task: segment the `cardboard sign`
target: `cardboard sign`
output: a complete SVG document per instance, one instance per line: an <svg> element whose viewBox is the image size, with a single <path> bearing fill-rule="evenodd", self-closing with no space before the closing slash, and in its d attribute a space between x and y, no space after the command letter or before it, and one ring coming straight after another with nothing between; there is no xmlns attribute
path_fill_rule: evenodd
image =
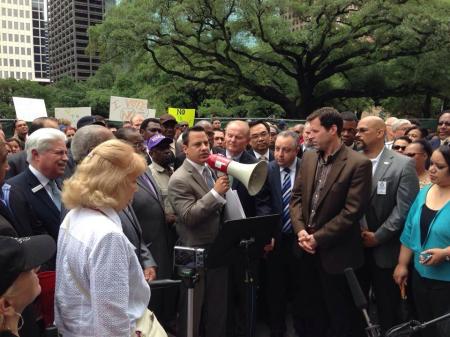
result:
<svg viewBox="0 0 450 337"><path fill-rule="evenodd" d="M110 101L110 110L109 119L113 121L129 121L134 115L139 114L143 115L146 119L149 113L149 109L147 107L148 101L144 99L140 99L123 97L111 96Z"/></svg>
<svg viewBox="0 0 450 337"><path fill-rule="evenodd" d="M168 108L168 113L176 118L177 122L186 121L189 125L191 128L194 124L195 116L195 109L174 108Z"/></svg>
<svg viewBox="0 0 450 337"><path fill-rule="evenodd" d="M44 100L42 99L38 99L18 97L13 97L13 101L16 113L16 118L22 120L29 121L29 122L39 117L47 117L47 112Z"/></svg>
<svg viewBox="0 0 450 337"><path fill-rule="evenodd" d="M76 126L78 120L82 117L91 115L91 107L64 107L60 108L55 108L55 117L59 119L66 119L70 121L72 126Z"/></svg>

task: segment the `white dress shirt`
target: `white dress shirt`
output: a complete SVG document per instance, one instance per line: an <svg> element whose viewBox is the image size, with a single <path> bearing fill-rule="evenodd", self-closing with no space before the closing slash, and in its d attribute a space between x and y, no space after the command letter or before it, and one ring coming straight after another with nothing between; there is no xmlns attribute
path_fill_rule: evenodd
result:
<svg viewBox="0 0 450 337"><path fill-rule="evenodd" d="M292 164L289 166L290 172L291 190L292 190L295 181L296 167L298 158L295 158ZM283 183L285 174L284 169L285 168L280 167L280 174L281 180L280 178L281 186L281 190L283 187Z"/></svg>
<svg viewBox="0 0 450 337"><path fill-rule="evenodd" d="M52 188L49 183L51 181L39 171L31 165L29 165L29 169L38 180L42 186L44 188L51 199L54 200L54 197L52 192ZM33 189L34 191L34 187L33 185ZM36 190L36 191L37 192L39 189ZM37 187L40 185L36 186Z"/></svg>
<svg viewBox="0 0 450 337"><path fill-rule="evenodd" d="M265 159L264 160L268 162L269 160L270 152L268 148L266 152L267 153L261 154L259 153L254 150L252 150L257 160L261 160L260 159L263 155Z"/></svg>
<svg viewBox="0 0 450 337"><path fill-rule="evenodd" d="M372 176L374 176L376 169L378 165L379 160L383 151L384 151L384 147L380 152L376 158L370 159L372 163Z"/></svg>
<svg viewBox="0 0 450 337"><path fill-rule="evenodd" d="M134 251L134 247L123 234L119 215L112 209L101 209L100 211L86 208L76 208L69 212L61 225L58 239L56 271L55 308L55 323L59 332L65 337L128 337L133 332L137 319L141 317L150 300L150 288L146 281L141 267Z"/></svg>

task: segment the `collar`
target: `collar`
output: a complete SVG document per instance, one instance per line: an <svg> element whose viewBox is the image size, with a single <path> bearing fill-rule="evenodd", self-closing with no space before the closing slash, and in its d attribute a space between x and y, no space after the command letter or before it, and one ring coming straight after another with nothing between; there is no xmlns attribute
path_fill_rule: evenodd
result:
<svg viewBox="0 0 450 337"><path fill-rule="evenodd" d="M299 157L296 157L293 162L288 168L290 169L290 172L295 172L297 164L298 158ZM284 169L285 168L280 166L279 169L280 167L280 173L282 173Z"/></svg>
<svg viewBox="0 0 450 337"><path fill-rule="evenodd" d="M372 159L369 159L373 162L378 162L382 154L385 149L386 148L382 148L382 149L376 157Z"/></svg>
<svg viewBox="0 0 450 337"><path fill-rule="evenodd" d="M201 165L196 163L191 160L187 158L184 160L187 160L197 171L201 175L203 174L203 170L206 168L206 164Z"/></svg>
<svg viewBox="0 0 450 337"><path fill-rule="evenodd" d="M318 160L319 158L319 162L325 165L331 164L339 154L340 152L343 148L343 144L341 142L341 145L336 149L334 153L330 154L326 160L323 157L324 152L320 150L317 151L319 155Z"/></svg>
<svg viewBox="0 0 450 337"><path fill-rule="evenodd" d="M237 156L233 156L228 152L230 151L226 150L226 157L229 158L230 158L236 161L239 161L244 151L243 151L239 154Z"/></svg>
<svg viewBox="0 0 450 337"><path fill-rule="evenodd" d="M30 170L33 174L38 180L43 187L47 186L48 182L51 180L46 177L39 171L30 164L29 163L29 168Z"/></svg>
<svg viewBox="0 0 450 337"><path fill-rule="evenodd" d="M269 161L269 157L270 153L269 149L267 149L266 153L262 154L260 154L254 150L252 150L256 158L257 159L258 159L262 156L264 155L267 160L268 161Z"/></svg>

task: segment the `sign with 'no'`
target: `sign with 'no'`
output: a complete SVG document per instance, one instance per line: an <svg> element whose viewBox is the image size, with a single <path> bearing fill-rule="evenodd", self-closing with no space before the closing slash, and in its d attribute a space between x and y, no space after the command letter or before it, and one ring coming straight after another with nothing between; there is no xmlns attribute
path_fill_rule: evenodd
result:
<svg viewBox="0 0 450 337"><path fill-rule="evenodd" d="M174 116L178 123L183 121L187 122L190 127L194 126L195 114L195 109L175 108L170 107L169 109L168 107L168 113L173 116Z"/></svg>

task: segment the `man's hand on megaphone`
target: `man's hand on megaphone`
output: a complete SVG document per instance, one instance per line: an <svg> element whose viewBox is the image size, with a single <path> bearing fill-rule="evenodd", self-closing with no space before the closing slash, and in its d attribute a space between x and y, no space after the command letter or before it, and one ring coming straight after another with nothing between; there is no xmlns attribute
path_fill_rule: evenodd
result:
<svg viewBox="0 0 450 337"><path fill-rule="evenodd" d="M225 194L229 189L230 188L228 176L226 175L225 175L218 177L218 178L215 183L214 188L215 191L221 195L225 195Z"/></svg>

